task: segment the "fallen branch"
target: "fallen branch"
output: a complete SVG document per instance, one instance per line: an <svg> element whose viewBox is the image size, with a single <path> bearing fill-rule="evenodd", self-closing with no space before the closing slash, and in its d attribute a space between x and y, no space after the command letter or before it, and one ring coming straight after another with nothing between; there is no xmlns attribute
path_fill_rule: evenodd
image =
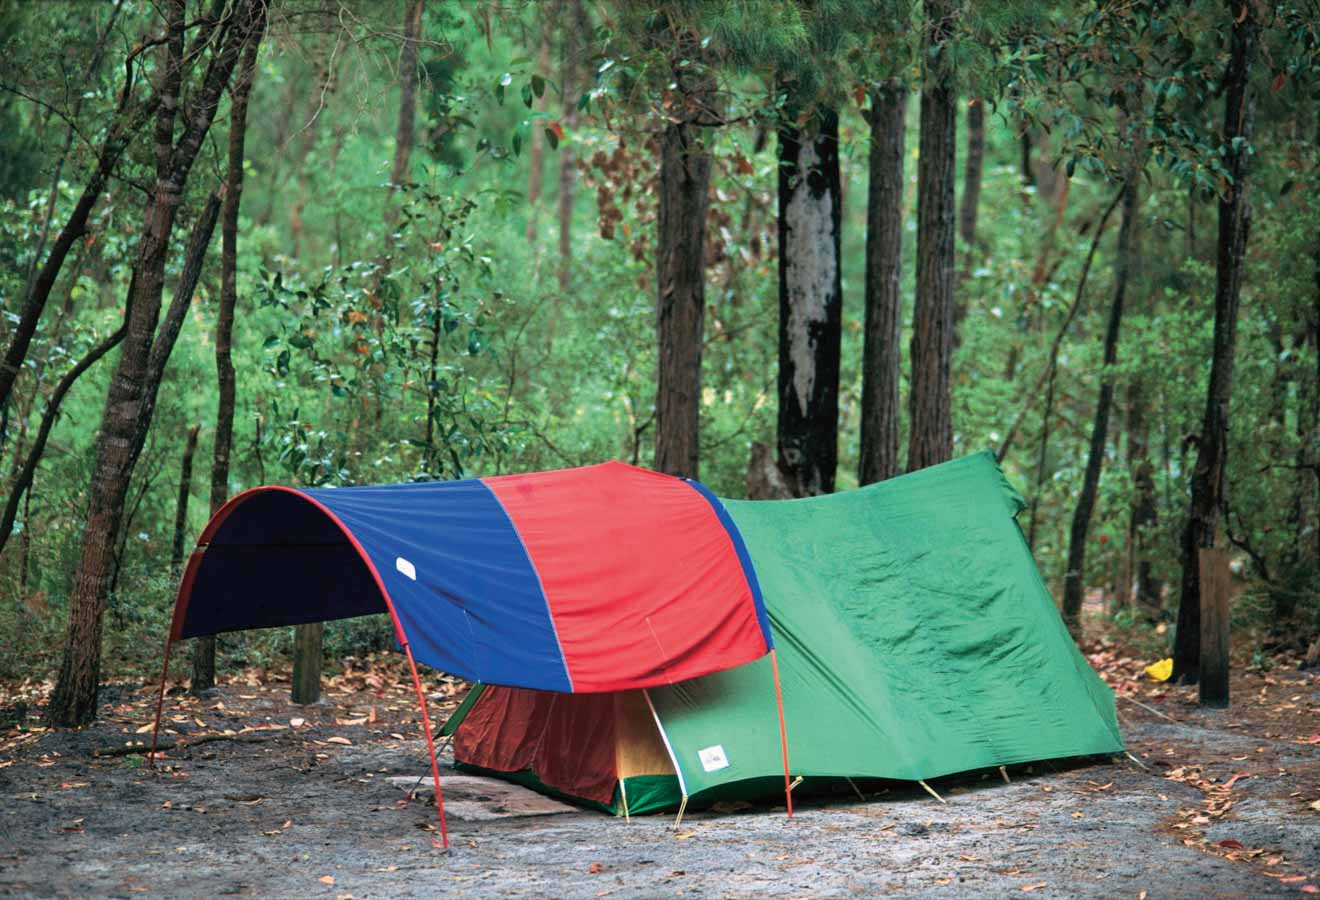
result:
<svg viewBox="0 0 1320 900"><path fill-rule="evenodd" d="M210 733L191 738L183 737L168 741L163 741L158 744L156 750L160 752L178 748L188 748L207 743L218 741L232 741L253 743L264 741L271 737L272 733L249 733L228 734L220 733ZM144 744L100 748L93 752L93 757L114 757L134 755L147 755L151 749Z"/></svg>
<svg viewBox="0 0 1320 900"><path fill-rule="evenodd" d="M1175 724L1183 724L1175 719L1146 704L1124 695L1119 695L1119 699L1124 699L1149 712L1155 715L1165 719Z"/></svg>

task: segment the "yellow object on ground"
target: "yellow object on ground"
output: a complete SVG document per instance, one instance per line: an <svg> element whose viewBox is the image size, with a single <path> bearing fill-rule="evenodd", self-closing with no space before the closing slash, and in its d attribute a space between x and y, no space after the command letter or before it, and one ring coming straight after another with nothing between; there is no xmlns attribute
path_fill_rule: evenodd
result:
<svg viewBox="0 0 1320 900"><path fill-rule="evenodd" d="M1173 664L1172 658L1165 658L1144 668L1145 673L1153 680L1159 682L1163 682L1168 680L1172 674Z"/></svg>

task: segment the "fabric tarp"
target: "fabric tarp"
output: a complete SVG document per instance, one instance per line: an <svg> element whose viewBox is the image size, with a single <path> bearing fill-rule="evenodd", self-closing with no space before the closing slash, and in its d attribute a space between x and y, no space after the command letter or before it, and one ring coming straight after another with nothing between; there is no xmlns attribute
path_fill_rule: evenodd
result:
<svg viewBox="0 0 1320 900"><path fill-rule="evenodd" d="M190 560L177 603L173 638L192 637L239 629L294 624L389 611L418 661L474 681L562 692L601 692L672 683L756 660L773 646L754 571L721 503L697 483L614 462L584 468L460 481L327 489L260 488L237 496L214 516Z"/></svg>

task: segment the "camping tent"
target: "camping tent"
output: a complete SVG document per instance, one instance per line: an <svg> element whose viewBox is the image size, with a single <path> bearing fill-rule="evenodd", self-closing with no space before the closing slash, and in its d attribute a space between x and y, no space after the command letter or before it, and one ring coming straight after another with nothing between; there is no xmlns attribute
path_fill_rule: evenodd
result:
<svg viewBox="0 0 1320 900"><path fill-rule="evenodd" d="M722 501L757 572L776 640L793 773L810 779L873 777L916 781L979 768L1123 750L1111 693L1081 655L1063 625L1013 517L1025 506L988 454L979 454L853 491L789 501ZM475 691L447 724L460 766L495 773L617 812L671 809L691 800L765 795L777 776L773 680L761 661L682 682L608 698L574 697L503 687Z"/></svg>
<svg viewBox="0 0 1320 900"><path fill-rule="evenodd" d="M575 469L467 480L329 489L255 488L235 496L213 516L189 559L178 593L165 656L166 672L173 641L223 632L388 613L412 671L436 781L442 836L448 844L429 718L414 660L474 681L570 694L637 690L684 681L770 656L772 681L777 679L771 633L757 579L737 530L719 500L699 483L617 463ZM787 746L781 721L778 744L788 788ZM158 732L164 690L163 673L156 722Z"/></svg>
<svg viewBox="0 0 1320 900"><path fill-rule="evenodd" d="M721 501L698 483L614 463L562 471L452 482L315 490L260 488L239 495L215 515L190 559L176 605L170 639L389 611L405 654L482 684L447 724L459 763L624 813L686 806L687 800L760 794L792 773L809 778L879 777L917 780L994 765L1121 751L1112 697L1070 640L1014 519L1024 504L987 453L831 496L785 501Z"/></svg>

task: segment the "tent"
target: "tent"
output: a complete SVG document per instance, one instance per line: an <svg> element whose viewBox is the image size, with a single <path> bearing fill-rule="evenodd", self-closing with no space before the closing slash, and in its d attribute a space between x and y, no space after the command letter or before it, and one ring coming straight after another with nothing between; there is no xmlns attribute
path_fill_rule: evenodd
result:
<svg viewBox="0 0 1320 900"><path fill-rule="evenodd" d="M637 690L678 683L770 656L772 681L778 678L768 616L746 548L720 500L699 483L614 462L574 469L444 482L320 489L266 486L239 493L213 515L183 573L165 652L165 673L174 641L229 631L388 613L411 670L436 783L442 839L448 845L433 737L416 661L474 681L574 695ZM787 743L781 721L778 744L787 792ZM158 733L165 678L163 672L156 719ZM774 684L773 713L779 717L778 690Z"/></svg>
<svg viewBox="0 0 1320 900"><path fill-rule="evenodd" d="M449 482L334 489L258 488L237 496L215 515L188 561L169 638L389 612L406 656L480 683L446 725L459 764L623 814L685 807L688 802L761 795L795 775L811 779L873 777L911 780L1026 761L1122 751L1112 694L1090 668L1067 633L1014 518L1024 505L989 454L980 454L837 495L786 501L722 501L698 483L615 463L542 473ZM413 667L428 743L433 736Z"/></svg>
<svg viewBox="0 0 1320 900"><path fill-rule="evenodd" d="M747 549L765 600L776 642L793 775L810 779L884 778L920 781L947 774L1025 762L1123 751L1112 696L1069 637L1014 518L1025 505L986 452L859 489L806 500L722 502ZM774 681L764 660L670 685L607 697L573 697L501 686L475 690L447 724L459 765L515 780L618 813L680 808L688 801L765 796L776 780Z"/></svg>

